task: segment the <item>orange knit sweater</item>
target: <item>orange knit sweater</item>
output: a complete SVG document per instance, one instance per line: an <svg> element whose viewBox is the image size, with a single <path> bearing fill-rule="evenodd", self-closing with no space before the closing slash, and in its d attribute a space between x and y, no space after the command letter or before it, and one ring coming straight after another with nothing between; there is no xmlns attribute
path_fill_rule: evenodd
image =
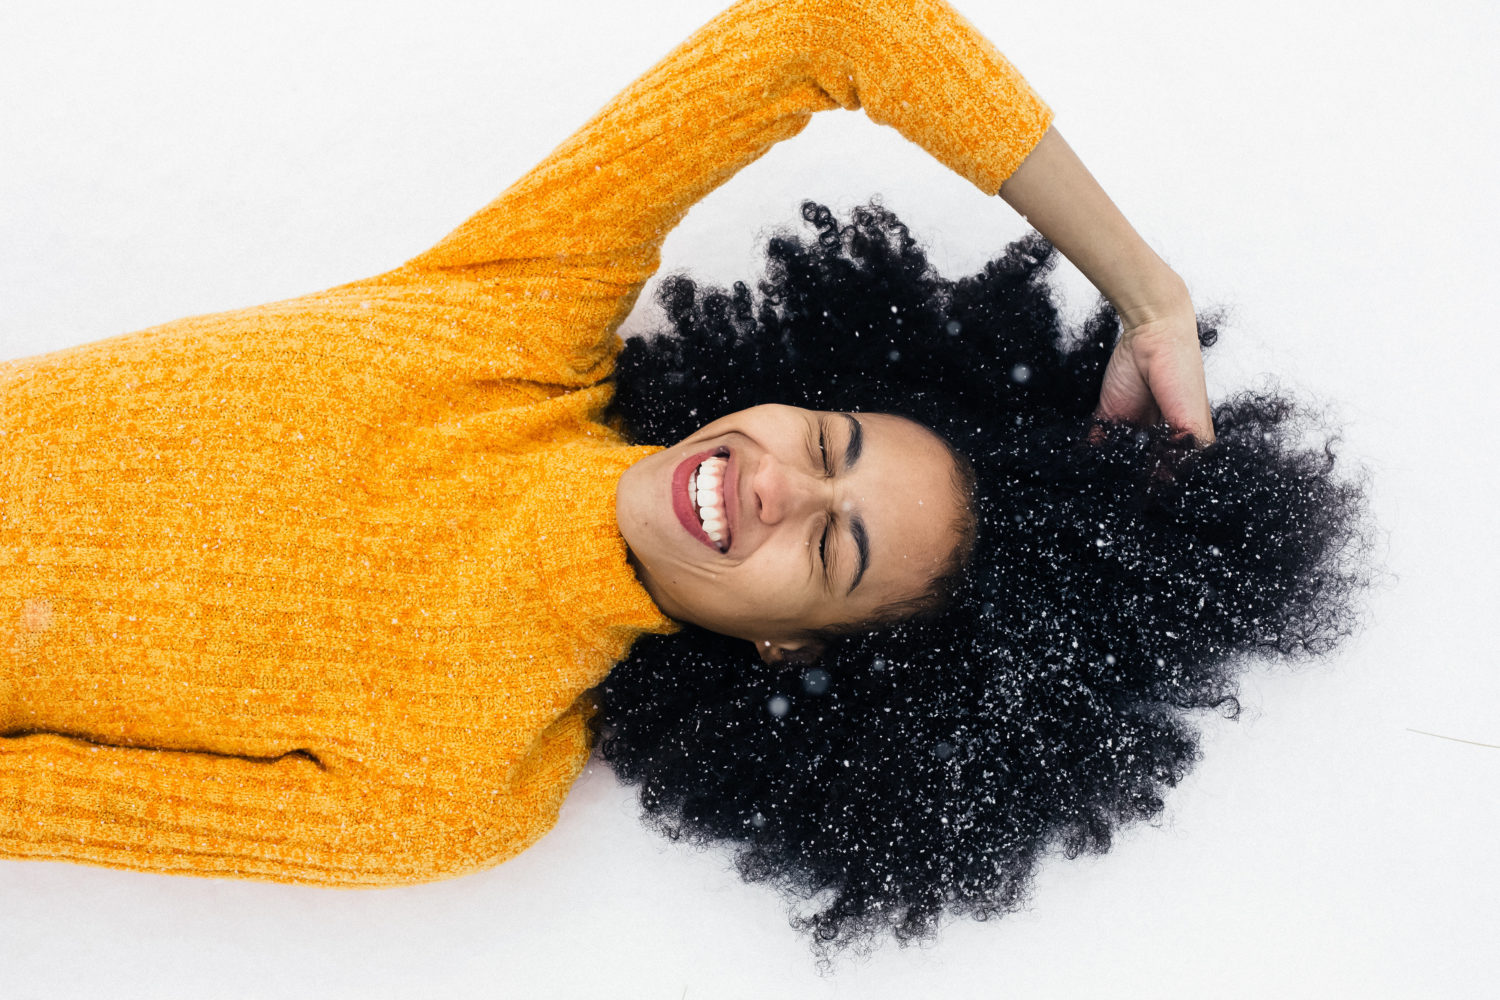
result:
<svg viewBox="0 0 1500 1000"><path fill-rule="evenodd" d="M589 752L587 693L642 633L673 630L632 575L614 518L614 489L623 469L647 454L602 422L620 323L658 263L659 244L691 205L823 109L864 107L991 195L1046 131L1051 115L1002 56L942 0L744 0L692 36L523 178L431 250L389 273L290 301L182 321L0 366L0 857L74 860L128 868L326 884L377 885L442 878L494 865L545 834Z"/></svg>

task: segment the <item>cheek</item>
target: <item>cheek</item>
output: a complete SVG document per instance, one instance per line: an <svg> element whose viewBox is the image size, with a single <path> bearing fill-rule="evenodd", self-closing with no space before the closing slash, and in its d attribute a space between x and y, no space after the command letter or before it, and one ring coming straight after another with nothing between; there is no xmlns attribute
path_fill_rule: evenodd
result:
<svg viewBox="0 0 1500 1000"><path fill-rule="evenodd" d="M737 564L727 563L719 565L669 559L661 562L654 570L655 575L674 590L683 600L701 608L717 608L728 612L743 611L751 612L764 606L779 605L783 600L781 594L789 589L786 573L775 573L761 558Z"/></svg>
<svg viewBox="0 0 1500 1000"><path fill-rule="evenodd" d="M714 593L726 588L732 576L729 568L688 561L676 556L669 555L652 561L650 569L658 580L672 587L694 595Z"/></svg>
<svg viewBox="0 0 1500 1000"><path fill-rule="evenodd" d="M806 562L798 560L797 555L803 551L799 543L796 553L790 551L778 552L775 557L758 560L739 568L744 571L733 583L736 594L747 606L757 611L775 612L778 617L785 617L786 613L801 610L811 597Z"/></svg>

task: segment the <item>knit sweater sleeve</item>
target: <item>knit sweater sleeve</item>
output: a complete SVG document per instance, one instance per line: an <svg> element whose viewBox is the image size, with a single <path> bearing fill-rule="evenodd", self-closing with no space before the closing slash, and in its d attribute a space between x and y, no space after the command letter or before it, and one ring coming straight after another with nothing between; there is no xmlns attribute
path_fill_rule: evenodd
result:
<svg viewBox="0 0 1500 1000"><path fill-rule="evenodd" d="M36 732L0 738L0 858L62 860L165 873L257 878L316 885L373 886L410 883L460 875L494 865L527 846L535 831L496 816L491 796L470 786L491 776L484 773L434 780L415 759L408 771L363 768L351 761L326 762L305 751L265 757L102 744L58 733ZM582 726L569 713L544 738L578 745L539 756L536 766L509 776L503 785L510 814L554 817L588 747Z"/></svg>
<svg viewBox="0 0 1500 1000"><path fill-rule="evenodd" d="M578 270L595 281L615 282L629 295L656 269L660 244L691 206L780 141L798 133L816 110L861 108L877 123L890 125L986 193L993 195L1046 132L1052 113L996 48L944 0L742 0L702 28L629 87L529 173L408 267L417 270L463 267L510 260L546 258L549 267Z"/></svg>
<svg viewBox="0 0 1500 1000"><path fill-rule="evenodd" d="M208 874L269 876L298 881L334 880L343 866L339 858L361 853L329 842L366 833L350 822L353 785L321 770L318 762L298 753L265 759L100 744L55 733L32 733L0 739L0 854L13 858L80 860L110 866ZM277 822L286 814L300 817L297 823Z"/></svg>

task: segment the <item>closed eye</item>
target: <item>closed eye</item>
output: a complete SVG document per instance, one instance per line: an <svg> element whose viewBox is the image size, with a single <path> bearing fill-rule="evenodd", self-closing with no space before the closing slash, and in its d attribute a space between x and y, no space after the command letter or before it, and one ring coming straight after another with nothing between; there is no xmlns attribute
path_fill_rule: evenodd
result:
<svg viewBox="0 0 1500 1000"><path fill-rule="evenodd" d="M817 421L818 432L817 445L819 458L826 478L831 478L834 474L834 464L828 441L828 423L820 417ZM825 587L832 588L832 568L829 563L827 547L830 534L835 528L835 520L830 516L825 522L818 546L818 555L823 574Z"/></svg>
<svg viewBox="0 0 1500 1000"><path fill-rule="evenodd" d="M827 422L819 419L819 448L825 476L831 477L833 473L831 459L827 446ZM831 582L826 555L826 545L831 523L826 521L819 545L819 558L824 570L825 582Z"/></svg>

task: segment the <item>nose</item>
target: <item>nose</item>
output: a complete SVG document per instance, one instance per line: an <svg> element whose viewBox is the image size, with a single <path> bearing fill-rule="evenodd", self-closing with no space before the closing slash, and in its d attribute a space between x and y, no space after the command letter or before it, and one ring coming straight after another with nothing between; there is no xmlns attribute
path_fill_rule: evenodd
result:
<svg viewBox="0 0 1500 1000"><path fill-rule="evenodd" d="M792 467L778 460L773 454L762 454L751 479L751 488L757 504L757 517L763 524L774 525L788 519L797 519L829 504L831 483L822 476Z"/></svg>

